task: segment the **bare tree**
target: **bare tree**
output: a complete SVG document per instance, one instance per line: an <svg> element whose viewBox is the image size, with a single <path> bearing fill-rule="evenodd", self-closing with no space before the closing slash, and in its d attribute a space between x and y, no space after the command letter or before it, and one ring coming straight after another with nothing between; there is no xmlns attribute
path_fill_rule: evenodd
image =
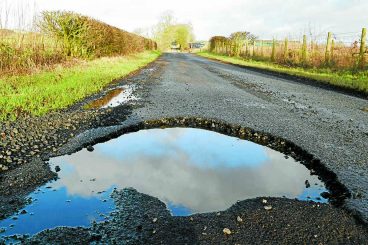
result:
<svg viewBox="0 0 368 245"><path fill-rule="evenodd" d="M9 17L11 10L11 6L12 5L8 4L7 0L5 0L1 3L0 8L0 28L3 29L9 28L8 23L9 25Z"/></svg>
<svg viewBox="0 0 368 245"><path fill-rule="evenodd" d="M18 0L14 1L0 0L0 29L17 29L23 31L31 31L34 26L35 21L37 14L37 8L35 0L26 1L28 0Z"/></svg>

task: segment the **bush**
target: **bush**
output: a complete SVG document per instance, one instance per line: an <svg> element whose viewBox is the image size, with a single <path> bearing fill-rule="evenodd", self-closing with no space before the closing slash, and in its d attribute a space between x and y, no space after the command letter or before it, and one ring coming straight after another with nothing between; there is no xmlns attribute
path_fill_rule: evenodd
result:
<svg viewBox="0 0 368 245"><path fill-rule="evenodd" d="M0 29L0 76L15 75L26 73L30 73L46 67L52 67L56 64L68 62L73 63L73 58L92 58L104 56L113 56L130 54L147 50L156 50L157 46L154 41L142 37L119 29L85 16L70 12L43 12L40 19L37 23L40 28L40 32L17 32L5 29Z"/></svg>
<svg viewBox="0 0 368 245"><path fill-rule="evenodd" d="M155 50L157 46L153 41L129 32L117 28L96 20L92 18L80 15L72 12L52 11L47 11L42 13L42 17L39 25L42 31L51 35L61 42L63 46L65 55L75 57L84 57L82 58L93 57L123 55L130 54L147 50Z"/></svg>

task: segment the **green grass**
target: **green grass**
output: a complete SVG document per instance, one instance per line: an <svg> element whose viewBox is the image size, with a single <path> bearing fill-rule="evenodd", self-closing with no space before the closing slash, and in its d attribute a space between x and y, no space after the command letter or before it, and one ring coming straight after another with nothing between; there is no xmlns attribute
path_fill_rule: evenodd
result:
<svg viewBox="0 0 368 245"><path fill-rule="evenodd" d="M61 109L67 107L91 94L96 93L113 80L123 77L145 65L155 60L161 54L156 51L148 51L138 54L120 57L104 58L84 62L72 67L58 67L51 71L43 71L39 73L28 75L13 76L0 78L0 120L15 120L19 114L28 114L36 116L42 115L50 111Z"/></svg>
<svg viewBox="0 0 368 245"><path fill-rule="evenodd" d="M336 72L329 69L312 69L292 67L288 67L279 65L269 62L261 61L247 60L240 58L221 55L208 52L199 52L198 55L204 57L221 61L233 64L241 65L247 67L259 68L262 69L296 76L315 80L323 82L334 85L340 87L351 89L368 94L368 71L364 71L354 74L350 71L340 71Z"/></svg>

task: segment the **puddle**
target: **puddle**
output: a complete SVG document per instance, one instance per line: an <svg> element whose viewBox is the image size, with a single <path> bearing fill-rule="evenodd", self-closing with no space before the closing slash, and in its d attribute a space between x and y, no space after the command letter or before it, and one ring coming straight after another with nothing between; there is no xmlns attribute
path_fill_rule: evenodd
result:
<svg viewBox="0 0 368 245"><path fill-rule="evenodd" d="M28 213L14 216L0 222L0 228L4 226L5 230L1 235L22 234L33 234L47 228L59 226L88 226L92 220L101 221L114 209L113 201L109 196L114 188L133 187L139 191L156 197L165 202L173 215L181 216L199 212L207 212L227 209L238 200L264 196L285 197L326 202L328 201L319 195L326 190L322 182L303 165L284 155L266 147L247 141L206 130L187 128L173 128L169 129L151 129L123 135L118 138L94 146L94 152L89 152L85 149L73 154L55 158L50 161L52 168L60 166L59 179L44 186L30 196L35 201L24 208Z"/></svg>
<svg viewBox="0 0 368 245"><path fill-rule="evenodd" d="M115 107L127 102L138 100L136 99L138 98L133 95L134 90L136 89L134 85L125 85L109 91L101 98L93 101L90 104L86 105L86 108L100 108Z"/></svg>
<svg viewBox="0 0 368 245"><path fill-rule="evenodd" d="M53 186L58 182L55 182L50 185L43 186L29 196L31 203L21 210L16 214L5 220L0 221L0 236L6 236L16 234L34 234L46 229L61 226L70 226L74 227L79 226L88 226L94 221L98 222L106 219L108 214L114 210L114 204L110 197L110 195L112 188L107 191L100 194L92 194L87 197L85 196L75 195L71 194L66 186ZM26 213L22 214L23 209ZM63 172L67 173L68 169Z"/></svg>

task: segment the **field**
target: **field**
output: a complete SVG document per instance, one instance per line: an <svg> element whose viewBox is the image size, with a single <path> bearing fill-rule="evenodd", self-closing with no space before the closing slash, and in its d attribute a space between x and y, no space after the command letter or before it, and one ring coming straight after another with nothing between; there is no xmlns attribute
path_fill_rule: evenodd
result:
<svg viewBox="0 0 368 245"><path fill-rule="evenodd" d="M366 41L367 32L366 28L362 28L361 32L335 33L330 32L323 34L315 35L310 32L308 36L303 34L301 38L295 38L291 39L287 37L283 40L265 40L257 37L249 32L234 32L229 37L219 36L214 36L210 39L208 52L199 53L199 55L235 64L288 74L316 80L337 86L361 92L368 94L368 51Z"/></svg>
<svg viewBox="0 0 368 245"><path fill-rule="evenodd" d="M245 58L260 61L270 61L274 63L292 67L317 68L328 68L339 71L344 70L359 71L368 69L367 59L368 51L366 41L367 31L363 27L361 32L341 33L331 33L316 35L310 34L309 36L305 35L301 38L278 40L274 39L270 40L264 40L248 32L234 32L229 37L219 36L213 36L210 40L209 51L213 53Z"/></svg>

